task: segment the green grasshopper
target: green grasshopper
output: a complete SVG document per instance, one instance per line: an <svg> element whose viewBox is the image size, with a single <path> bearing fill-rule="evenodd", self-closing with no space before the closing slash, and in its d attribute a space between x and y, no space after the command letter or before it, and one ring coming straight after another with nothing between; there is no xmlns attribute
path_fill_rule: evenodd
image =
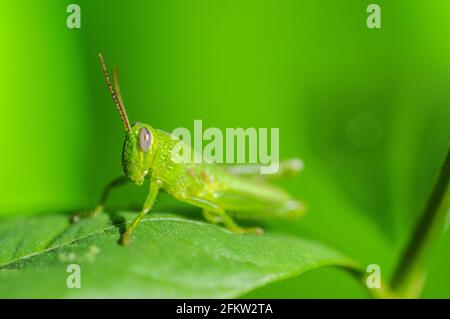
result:
<svg viewBox="0 0 450 319"><path fill-rule="evenodd" d="M149 180L150 188L148 195L139 214L126 229L121 238L121 243L125 245L129 243L131 236L138 225L152 208L160 190L164 190L178 200L201 208L205 219L210 222L216 224L221 223L233 233L263 233L259 227L245 228L238 226L232 217L252 219L278 217L293 217L301 215L304 211L304 207L301 202L292 199L287 192L268 183L269 178L297 172L301 167L299 160L291 160L280 163L280 168L277 174L271 175L260 175L256 166L235 165L230 168L216 164L192 163L178 163L172 159L172 149L179 141L175 136L142 123L130 124L121 95L116 67L113 71L114 90L102 55L99 54L100 61L112 99L121 117L125 130L125 138L122 154L122 167L125 175L113 181L105 188L98 206L88 215L95 215L101 213L104 209L106 201L112 189L125 183L131 181L138 185L142 185L145 180ZM80 214L74 220L79 220Z"/></svg>

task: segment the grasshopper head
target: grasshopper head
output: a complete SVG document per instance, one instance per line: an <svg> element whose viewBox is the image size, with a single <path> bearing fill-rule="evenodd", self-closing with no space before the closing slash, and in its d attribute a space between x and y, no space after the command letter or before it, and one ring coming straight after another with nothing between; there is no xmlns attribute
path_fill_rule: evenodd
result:
<svg viewBox="0 0 450 319"><path fill-rule="evenodd" d="M156 148L154 131L149 125L137 123L131 126L127 116L126 110L122 99L118 80L117 69L114 68L113 73L114 89L111 83L109 74L102 55L99 53L100 62L102 66L107 84L114 103L121 117L126 133L122 155L122 164L125 175L129 177L133 182L139 185L143 183L145 178L149 172L152 163Z"/></svg>
<svg viewBox="0 0 450 319"><path fill-rule="evenodd" d="M145 178L149 173L156 149L155 137L154 130L148 125L140 123L135 123L127 133L124 142L122 156L122 164L125 175L129 177L133 182L139 185L143 183Z"/></svg>

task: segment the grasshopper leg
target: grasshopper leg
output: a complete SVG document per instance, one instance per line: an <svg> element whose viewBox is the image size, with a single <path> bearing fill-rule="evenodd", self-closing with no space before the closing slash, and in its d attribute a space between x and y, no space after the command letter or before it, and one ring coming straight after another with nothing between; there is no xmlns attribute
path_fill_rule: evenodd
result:
<svg viewBox="0 0 450 319"><path fill-rule="evenodd" d="M261 174L261 170L264 165L258 164L238 164L230 165L226 168L229 173L233 175L251 178L260 180L265 181L269 181L277 179L281 179L295 175L302 171L304 164L300 159L293 158L293 159L281 161L278 165L279 165L277 173L271 174Z"/></svg>
<svg viewBox="0 0 450 319"><path fill-rule="evenodd" d="M112 190L125 184L130 181L129 180L126 176L121 176L111 181L104 189L101 196L99 203L95 208L94 210L87 211L76 214L72 217L72 222L75 223L79 221L83 218L87 218L96 216L102 213L104 210L105 205L108 198Z"/></svg>
<svg viewBox="0 0 450 319"><path fill-rule="evenodd" d="M215 210L214 213L220 216L225 227L234 233L241 234L247 233L256 234L262 234L263 230L259 227L253 227L245 228L238 225L237 224L224 210L219 208L219 209Z"/></svg>
<svg viewBox="0 0 450 319"><path fill-rule="evenodd" d="M155 202L157 195L159 191L159 183L156 181L150 181L150 190L148 195L145 201L142 209L138 216L137 216L127 228L125 232L121 235L120 243L123 245L128 245L130 241L132 235L135 229L145 216L152 208Z"/></svg>
<svg viewBox="0 0 450 319"><path fill-rule="evenodd" d="M179 199L203 209L203 215L207 221L216 224L222 222L226 228L234 233L241 234L247 233L260 234L264 233L262 229L258 227L253 227L247 228L241 227L220 207L214 203L208 201L200 198L194 197L180 198Z"/></svg>
<svg viewBox="0 0 450 319"><path fill-rule="evenodd" d="M203 209L202 212L203 216L205 219L207 221L214 224L218 224L218 223L222 222L222 218L218 215L213 213L213 212L209 210Z"/></svg>

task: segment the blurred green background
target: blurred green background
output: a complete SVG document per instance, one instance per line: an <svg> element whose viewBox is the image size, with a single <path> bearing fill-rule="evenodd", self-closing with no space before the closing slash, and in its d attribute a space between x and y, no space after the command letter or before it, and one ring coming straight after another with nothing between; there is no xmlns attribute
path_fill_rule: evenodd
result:
<svg viewBox="0 0 450 319"><path fill-rule="evenodd" d="M305 171L298 177L283 183L290 191L307 203L310 214L295 222L267 222L267 227L274 231L320 239L367 264L381 264L383 278L389 278L397 257L418 217L433 184L450 135L450 3L444 0L418 1L377 1L382 11L382 29L370 30L366 25L368 1L344 0L219 1L213 0L77 1L81 8L81 29L67 29L66 24L68 1L17 1L5 0L0 11L1 114L0 119L1 179L0 214L5 215L79 210L94 207L104 184L121 174L121 150L124 134L121 122L107 91L97 56L102 51L109 65L118 64L123 95L131 122L140 121L168 131L178 127L193 128L193 119L202 119L204 127L280 127L280 153L282 158L299 157L305 161ZM245 297L366 297L354 279L339 270L322 269L259 289ZM448 232L433 253L424 297L450 297L449 250L450 236ZM128 187L113 195L115 205L139 204L144 190Z"/></svg>

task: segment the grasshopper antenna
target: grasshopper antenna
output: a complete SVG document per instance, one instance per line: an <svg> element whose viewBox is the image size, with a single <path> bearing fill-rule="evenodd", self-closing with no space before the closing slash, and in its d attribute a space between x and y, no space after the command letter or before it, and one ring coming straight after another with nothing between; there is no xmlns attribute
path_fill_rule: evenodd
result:
<svg viewBox="0 0 450 319"><path fill-rule="evenodd" d="M118 102L120 106L124 111L124 113L126 109L125 108L121 94L121 92L118 80L118 71L116 66L114 66L113 71L113 79L114 87L118 100ZM126 113L125 114L126 116Z"/></svg>
<svg viewBox="0 0 450 319"><path fill-rule="evenodd" d="M127 116L125 108L121 97L120 90L118 83L117 72L116 67L114 70L114 76L115 92L110 80L110 77L102 54L100 52L99 57L100 61L105 77L110 93L118 111L120 115L125 128L128 133L131 129L131 126Z"/></svg>

